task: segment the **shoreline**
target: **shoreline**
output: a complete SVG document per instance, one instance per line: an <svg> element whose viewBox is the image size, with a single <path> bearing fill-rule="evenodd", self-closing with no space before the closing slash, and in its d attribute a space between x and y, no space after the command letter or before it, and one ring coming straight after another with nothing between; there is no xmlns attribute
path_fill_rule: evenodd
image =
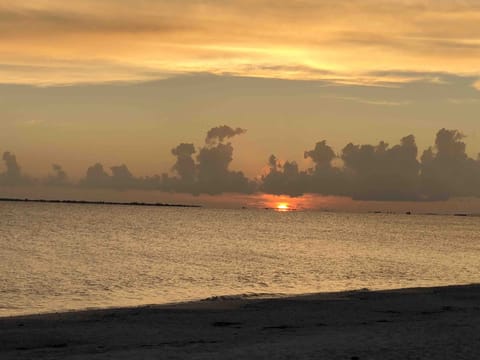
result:
<svg viewBox="0 0 480 360"><path fill-rule="evenodd" d="M39 312L8 315L0 315L0 321L7 319L34 318L44 318L73 315L90 314L112 311L124 311L150 309L161 309L165 310L178 309L190 309L194 310L207 309L213 310L219 308L223 309L240 307L247 303L254 303L260 301L275 301L290 300L295 301L318 300L333 300L353 296L359 294L391 294L400 293L404 294L421 292L426 291L446 290L460 288L474 288L478 287L480 292L480 283L461 283L463 284L445 285L421 286L398 288L391 288L379 289L363 288L333 291L325 291L319 292L291 294L287 293L260 293L254 292L233 294L215 295L204 298L157 303L147 303L135 305L117 306L93 307Z"/></svg>
<svg viewBox="0 0 480 360"><path fill-rule="evenodd" d="M273 358L380 359L403 359L411 357L430 359L446 358L469 359L480 358L479 338L480 328L480 284L370 291L362 290L274 297L219 296L199 301L123 308L114 308L16 316L0 318L0 358L5 359L51 359L55 358L96 359L177 358L182 359Z"/></svg>

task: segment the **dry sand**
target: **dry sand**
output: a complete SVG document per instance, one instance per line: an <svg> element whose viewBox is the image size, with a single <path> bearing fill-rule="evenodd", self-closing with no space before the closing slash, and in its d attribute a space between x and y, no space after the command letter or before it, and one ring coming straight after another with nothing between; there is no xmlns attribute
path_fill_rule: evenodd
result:
<svg viewBox="0 0 480 360"><path fill-rule="evenodd" d="M480 359L480 285L411 289L375 292L360 291L302 296L291 298L270 299L225 297L193 303L164 306L101 310L7 318L0 319L0 359L274 359Z"/></svg>

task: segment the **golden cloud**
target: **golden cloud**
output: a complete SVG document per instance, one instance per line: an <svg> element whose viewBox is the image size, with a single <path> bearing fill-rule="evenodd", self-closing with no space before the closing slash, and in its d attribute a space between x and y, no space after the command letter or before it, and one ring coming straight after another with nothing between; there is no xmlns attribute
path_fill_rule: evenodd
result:
<svg viewBox="0 0 480 360"><path fill-rule="evenodd" d="M430 0L390 1L385 0L323 1L303 0L295 1L251 0L161 1L145 0L141 1L119 0L91 1L27 0L17 4L0 0L0 77L5 83L64 84L83 82L128 81L152 79L180 73L196 72L295 79L324 79L332 81L360 83L380 83L393 81L378 73L392 71L415 72L444 72L460 74L480 74L480 36L480 4L476 1L446 1Z"/></svg>

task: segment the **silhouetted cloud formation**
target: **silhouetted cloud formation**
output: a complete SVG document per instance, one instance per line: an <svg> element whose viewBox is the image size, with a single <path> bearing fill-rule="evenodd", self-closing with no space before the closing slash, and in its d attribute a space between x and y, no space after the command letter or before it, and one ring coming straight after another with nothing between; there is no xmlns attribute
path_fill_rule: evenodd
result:
<svg viewBox="0 0 480 360"><path fill-rule="evenodd" d="M228 126L224 125L210 129L207 134L205 141L205 146L200 149L196 158L197 162L192 158L196 151L193 144L182 143L172 150L172 154L178 158L172 169L179 175L179 178L173 178L163 177L162 186L171 191L178 191L196 194L204 193L213 195L227 192L246 193L253 193L257 185L245 177L241 171L233 171L228 168L233 159L233 147L231 143L225 143L225 140L246 132L246 130L239 128L234 129Z"/></svg>
<svg viewBox="0 0 480 360"><path fill-rule="evenodd" d="M268 161L270 169L267 175L263 175L260 189L264 192L279 195L300 196L306 193L314 193L328 195L346 195L345 180L342 171L338 168L333 166L332 163L336 156L332 148L324 140L317 143L314 149L304 152L304 158L310 158L313 162L315 166L304 171L300 171L295 161L287 161L282 164L272 154Z"/></svg>
<svg viewBox="0 0 480 360"><path fill-rule="evenodd" d="M136 178L124 164L110 167L111 175L105 170L102 164L97 163L87 169L86 176L85 178L81 180L81 185L86 187L99 188L132 189L142 187L141 184L144 179Z"/></svg>
<svg viewBox="0 0 480 360"><path fill-rule="evenodd" d="M317 171L331 166L331 163L335 157L335 154L332 148L328 146L325 140L317 143L314 149L309 151L304 151L304 158L310 158L315 164L315 171Z"/></svg>
<svg viewBox="0 0 480 360"><path fill-rule="evenodd" d="M29 183L30 181L26 176L22 175L20 167L18 163L15 155L7 151L3 153L2 159L4 160L6 171L0 174L0 184L2 185L13 186L25 184Z"/></svg>
<svg viewBox="0 0 480 360"><path fill-rule="evenodd" d="M132 174L126 165L123 164L118 166L112 166L111 169L112 174L111 179L113 187L116 187L126 189L135 187L138 180Z"/></svg>
<svg viewBox="0 0 480 360"><path fill-rule="evenodd" d="M268 162L270 168L267 175L262 176L261 180L260 191L271 194L279 195L283 194L291 196L301 196L306 190L308 178L306 173L299 171L297 163L294 161L286 161L285 163L281 164L274 155L271 155Z"/></svg>
<svg viewBox="0 0 480 360"><path fill-rule="evenodd" d="M125 164L113 166L106 170L102 164L96 163L88 168L85 176L77 185L84 187L120 189L118 190L141 189L195 194L248 193L260 192L279 195L300 196L306 193L345 196L360 200L395 201L427 201L446 200L452 197L480 197L480 158L474 159L467 155L463 134L456 130L441 129L437 133L434 146L428 148L418 159L418 149L413 135L403 137L398 144L392 146L382 141L376 145L348 143L337 155L324 139L316 143L314 149L304 151L304 158L312 161L312 167L301 170L295 161L280 161L272 154L268 160L268 171L259 180L250 180L240 171L230 170L234 148L228 140L235 136L245 134L246 130L223 125L209 129L204 145L197 150L193 143L182 143L171 150L171 154L177 158L172 168L174 176L167 174L139 177L134 176ZM51 186L74 186L61 166L56 164L52 166L53 173L46 178L35 181L23 174L14 154L5 151L3 158L6 170L0 174L0 185L9 186L39 183Z"/></svg>
<svg viewBox="0 0 480 360"><path fill-rule="evenodd" d="M418 191L418 177L420 168L417 158L417 148L413 134L401 139L401 143L390 148L386 142L380 142L377 146L367 145L358 145L348 144L342 151L342 157L345 167L346 182L350 191L346 192L354 199L371 200L417 200L419 196Z"/></svg>
<svg viewBox="0 0 480 360"><path fill-rule="evenodd" d="M57 164L53 164L52 166L53 174L50 174L47 178L45 182L47 185L52 186L69 186L70 184L68 180L68 177L67 173L63 170L62 166Z"/></svg>
<svg viewBox="0 0 480 360"><path fill-rule="evenodd" d="M81 184L90 187L96 187L100 188L109 186L111 182L111 177L104 169L103 164L97 163L87 169L86 176L81 182Z"/></svg>
<svg viewBox="0 0 480 360"><path fill-rule="evenodd" d="M354 199L361 200L396 201L446 200L451 197L464 196L480 196L480 159L475 160L468 157L465 151L466 147L462 141L463 137L458 131L441 129L437 134L434 148L426 149L421 158L421 162L417 161L418 151L414 136L410 135L401 139L399 144L391 147L383 141L376 145L356 145L351 143L345 146L338 158L325 141L318 142L313 150L305 151L304 157L313 160L314 167L300 172L297 163L287 161L282 166L272 154L269 160L270 171L261 178L260 190L267 193L297 196L307 193L348 196ZM335 167L331 164L336 158L343 162L343 167Z"/></svg>
<svg viewBox="0 0 480 360"><path fill-rule="evenodd" d="M422 192L428 199L442 200L447 199L452 196L480 196L480 159L475 160L468 157L466 153L466 145L462 140L465 136L456 130L451 130L441 129L437 134L434 148L430 148L424 151L421 160L422 165L421 182Z"/></svg>
<svg viewBox="0 0 480 360"><path fill-rule="evenodd" d="M229 166L233 158L233 146L229 143L225 144L221 142L214 146L206 146L201 149L197 158L198 162L198 179L199 193L218 194L224 192L230 192L249 193L253 192L254 187L241 171L233 171L229 170Z"/></svg>
<svg viewBox="0 0 480 360"><path fill-rule="evenodd" d="M314 150L304 151L304 158L310 158L313 162L315 166L307 170L309 176L307 182L307 191L310 193L318 193L332 195L347 195L346 181L341 170L337 167L333 167L332 163L336 158L335 152L324 140L316 143Z"/></svg>
<svg viewBox="0 0 480 360"><path fill-rule="evenodd" d="M175 148L171 150L172 155L177 156L177 160L172 168L180 177L181 182L187 185L192 185L195 180L196 174L196 165L194 160L192 156L196 152L194 144L188 143L181 143Z"/></svg>
<svg viewBox="0 0 480 360"><path fill-rule="evenodd" d="M214 127L208 131L205 142L209 145L215 144L216 142L220 143L227 139L231 138L237 135L241 135L247 131L244 129L238 128L234 129L228 126L224 125L222 126Z"/></svg>

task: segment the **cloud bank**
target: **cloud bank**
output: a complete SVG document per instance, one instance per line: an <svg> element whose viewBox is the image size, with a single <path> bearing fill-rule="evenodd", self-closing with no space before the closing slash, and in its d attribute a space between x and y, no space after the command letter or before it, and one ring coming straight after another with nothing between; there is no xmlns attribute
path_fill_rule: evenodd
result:
<svg viewBox="0 0 480 360"><path fill-rule="evenodd" d="M480 154L476 160L467 156L464 135L457 130L440 129L436 135L435 143L420 155L413 135L403 136L398 144L392 146L382 141L375 145L349 143L337 154L325 140L317 142L312 150L305 150L303 156L310 161L311 167L301 170L296 161L281 161L273 154L267 160L267 169L263 175L255 179L248 179L243 172L230 169L234 150L230 139L244 134L246 130L223 125L209 130L203 145L197 149L193 143L181 143L170 151L176 159L169 173L144 177L135 177L124 163L105 169L101 163L96 163L87 169L84 177L77 183L70 181L68 176L60 165L54 164L52 168L53 173L44 179L35 179L24 174L14 154L7 151L2 156L6 168L0 175L0 185L4 187L21 186L45 185L124 190L139 189L178 193L218 195L224 193L252 194L261 193L295 197L310 194L346 196L356 200L399 201L429 201L446 200L452 197L480 197Z"/></svg>

